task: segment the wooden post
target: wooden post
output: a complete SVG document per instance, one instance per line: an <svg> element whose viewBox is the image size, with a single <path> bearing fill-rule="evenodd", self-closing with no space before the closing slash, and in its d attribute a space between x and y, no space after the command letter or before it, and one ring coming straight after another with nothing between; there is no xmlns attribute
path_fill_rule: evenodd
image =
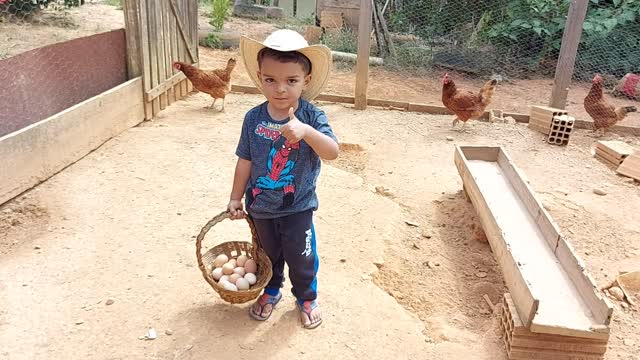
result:
<svg viewBox="0 0 640 360"><path fill-rule="evenodd" d="M372 7L371 0L360 0L360 7L359 25L358 36L358 56L356 64L356 69L355 104L355 109L362 110L366 109L367 103L367 92L369 67L370 45L370 36L372 20Z"/></svg>
<svg viewBox="0 0 640 360"><path fill-rule="evenodd" d="M142 67L140 43L141 42L140 33L140 25L139 18L138 1L132 0L124 0L123 6L125 22L125 27L127 50L127 56L128 78L131 79L142 75Z"/></svg>
<svg viewBox="0 0 640 360"><path fill-rule="evenodd" d="M570 6L563 36L558 63L556 69L554 83L549 106L554 108L565 109L569 88L573 74L576 56L582 33L582 27L586 14L589 0L572 0Z"/></svg>

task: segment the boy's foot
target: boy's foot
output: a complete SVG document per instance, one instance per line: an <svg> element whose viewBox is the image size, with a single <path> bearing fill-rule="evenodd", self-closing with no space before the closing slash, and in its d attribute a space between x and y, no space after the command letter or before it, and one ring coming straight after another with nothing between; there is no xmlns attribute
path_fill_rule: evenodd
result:
<svg viewBox="0 0 640 360"><path fill-rule="evenodd" d="M264 293L262 294L250 309L249 313L251 317L256 320L263 321L267 320L271 315L275 306L282 298L282 294L279 292L276 296L272 296L268 294Z"/></svg>
<svg viewBox="0 0 640 360"><path fill-rule="evenodd" d="M319 326L322 322L322 317L320 309L316 301L314 300L312 301L305 301L301 304L297 302L295 302L300 312L300 319L303 327L307 329L313 329Z"/></svg>

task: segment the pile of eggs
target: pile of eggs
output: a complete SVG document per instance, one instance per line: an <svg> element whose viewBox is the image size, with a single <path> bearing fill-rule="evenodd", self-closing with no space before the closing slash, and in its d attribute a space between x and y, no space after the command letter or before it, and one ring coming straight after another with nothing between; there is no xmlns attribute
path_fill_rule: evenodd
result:
<svg viewBox="0 0 640 360"><path fill-rule="evenodd" d="M229 259L227 255L223 254L217 256L213 263L212 276L214 280L218 281L218 285L229 291L238 291L249 290L252 285L256 284L257 280L256 274L257 270L257 264L254 260L249 258L245 255L241 255L236 258Z"/></svg>

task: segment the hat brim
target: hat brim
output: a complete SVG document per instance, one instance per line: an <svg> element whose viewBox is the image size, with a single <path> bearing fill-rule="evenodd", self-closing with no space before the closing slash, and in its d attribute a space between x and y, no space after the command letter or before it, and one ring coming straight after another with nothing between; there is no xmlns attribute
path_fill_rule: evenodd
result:
<svg viewBox="0 0 640 360"><path fill-rule="evenodd" d="M308 57L312 64L311 80L303 91L301 95L305 100L312 100L320 94L328 82L330 71L332 67L332 57L331 50L327 47L323 45L311 45L306 47L294 50L303 54ZM246 36L242 36L240 42L240 53L249 76L258 89L264 93L260 79L258 77L259 66L257 56L260 50L267 46Z"/></svg>

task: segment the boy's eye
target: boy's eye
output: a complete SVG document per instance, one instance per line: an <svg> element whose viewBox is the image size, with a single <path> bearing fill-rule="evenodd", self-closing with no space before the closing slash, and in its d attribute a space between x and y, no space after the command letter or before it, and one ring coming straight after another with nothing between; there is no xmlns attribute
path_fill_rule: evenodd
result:
<svg viewBox="0 0 640 360"><path fill-rule="evenodd" d="M294 84L298 82L298 80L296 79L289 79L289 83L292 84Z"/></svg>
<svg viewBox="0 0 640 360"><path fill-rule="evenodd" d="M269 83L273 82L273 79L271 78L267 78L266 77L265 82Z"/></svg>

